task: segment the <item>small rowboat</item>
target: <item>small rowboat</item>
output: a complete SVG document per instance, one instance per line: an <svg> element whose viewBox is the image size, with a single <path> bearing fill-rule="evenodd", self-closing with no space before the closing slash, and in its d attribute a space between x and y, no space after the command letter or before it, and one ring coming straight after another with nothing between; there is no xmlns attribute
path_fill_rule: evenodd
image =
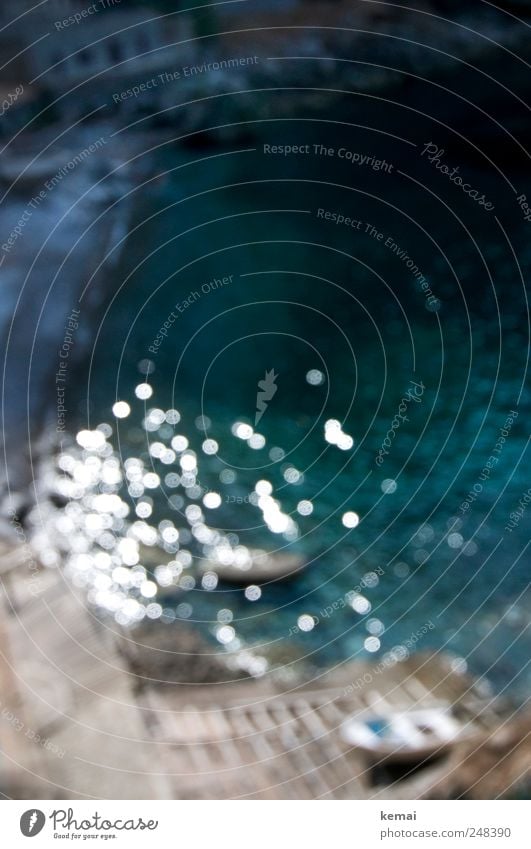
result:
<svg viewBox="0 0 531 849"><path fill-rule="evenodd" d="M341 731L343 739L351 745L361 749L372 758L390 758L398 760L422 759L443 751L450 746L475 736L475 732L467 729L453 714L449 702L427 708L391 711L385 709L381 711L371 708L348 719L343 725Z"/></svg>
<svg viewBox="0 0 531 849"><path fill-rule="evenodd" d="M270 554L258 549L249 549L246 557L235 558L229 563L223 563L216 560L200 560L200 568L202 572L214 572L221 580L231 583L246 585L253 583L263 583L292 577L305 567L305 562L300 556L290 553L282 553Z"/></svg>

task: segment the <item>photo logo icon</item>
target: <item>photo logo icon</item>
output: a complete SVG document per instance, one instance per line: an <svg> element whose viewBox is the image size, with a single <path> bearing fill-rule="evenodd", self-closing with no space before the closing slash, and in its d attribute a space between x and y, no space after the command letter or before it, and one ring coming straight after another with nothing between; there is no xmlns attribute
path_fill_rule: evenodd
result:
<svg viewBox="0 0 531 849"><path fill-rule="evenodd" d="M23 835L27 837L33 837L40 833L45 824L46 818L44 813L37 809L32 809L25 812L20 819L20 828Z"/></svg>
<svg viewBox="0 0 531 849"><path fill-rule="evenodd" d="M267 409L269 403L274 396L278 388L275 382L278 376L274 371L274 368L269 371L265 371L265 378L258 382L258 390L256 400L256 405L255 426L257 425Z"/></svg>

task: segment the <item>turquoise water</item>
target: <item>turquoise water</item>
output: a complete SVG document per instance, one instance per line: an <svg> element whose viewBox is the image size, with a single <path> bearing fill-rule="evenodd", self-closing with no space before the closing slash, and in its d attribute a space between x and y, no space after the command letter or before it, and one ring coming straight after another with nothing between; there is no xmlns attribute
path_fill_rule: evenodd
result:
<svg viewBox="0 0 531 849"><path fill-rule="evenodd" d="M443 647L468 661L470 668L516 690L525 686L530 644L524 630L529 613L528 514L509 533L508 518L529 486L526 456L529 398L523 387L527 354L526 301L512 252L494 218L441 175L419 154L430 133L420 121L396 128L390 115L380 126L393 127L398 138L354 127L284 121L264 126L243 149L208 147L188 151L164 145L157 154L158 179L138 193L137 219L125 250L116 296L102 319L92 367L79 408L79 423L107 421L116 396L132 403L133 415L120 425L120 449L125 456L144 452L143 402L133 399L140 360L151 359L155 367L149 378L155 393L146 406L176 407L183 417L174 432L185 434L199 454L205 435L218 441L218 455L202 458L201 486L221 492L222 506L209 513L209 523L235 533L243 545L298 552L309 564L295 579L263 585L260 599L251 602L241 589L220 583L214 591L185 590L168 605L187 604L186 617L210 634L220 609L229 610L238 639L271 652L303 654L319 667L351 657L381 656L396 646ZM494 204L525 273L531 258L527 230L511 192L497 173L471 159L467 150L447 145L447 156ZM299 528L299 539L289 541L263 527L261 512L248 501L257 480L267 480ZM278 388L256 429L267 440L263 448L253 449L230 432L237 420L254 424L257 384L273 368ZM410 400L381 466L375 459L414 380L421 398ZM348 451L324 441L324 423L336 418L355 443ZM354 164L338 155L340 147L393 164L390 172ZM263 144L307 144L311 152L284 156L264 153ZM410 257L438 300L430 302L403 256ZM349 530L340 519L347 510L359 514L360 524ZM324 211L358 220L360 227L335 223ZM164 494L154 495L160 519L169 511ZM354 589L362 598L357 611L343 600ZM528 176L513 174L520 191L531 193ZM165 338L156 337L173 309L176 316ZM230 486L220 483L219 474L229 468L236 476ZM334 149L334 155L313 155L313 143ZM310 499L312 515L299 515L297 504ZM325 375L316 386L306 380L310 369ZM504 441L499 438L511 410L516 411ZM297 483L286 482L289 467L303 474ZM211 420L205 432L194 423L199 414ZM493 455L492 469L481 473Z"/></svg>

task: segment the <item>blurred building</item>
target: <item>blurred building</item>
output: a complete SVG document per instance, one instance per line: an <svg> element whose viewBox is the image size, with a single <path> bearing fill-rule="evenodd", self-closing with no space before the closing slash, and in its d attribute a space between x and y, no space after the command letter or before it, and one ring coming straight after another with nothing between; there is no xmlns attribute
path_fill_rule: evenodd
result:
<svg viewBox="0 0 531 849"><path fill-rule="evenodd" d="M35 95L44 94L55 103L55 109L72 117L103 105L113 105L112 93L150 79L153 75L193 60L192 36L193 32L192 18L186 14L159 19L155 10L145 7L127 8L116 0L105 0L106 5L76 0L51 0L35 9L32 0L5 0L0 9L0 49L7 62L0 76L0 88L11 80L21 83ZM157 105L158 91L152 91L150 95L153 106Z"/></svg>

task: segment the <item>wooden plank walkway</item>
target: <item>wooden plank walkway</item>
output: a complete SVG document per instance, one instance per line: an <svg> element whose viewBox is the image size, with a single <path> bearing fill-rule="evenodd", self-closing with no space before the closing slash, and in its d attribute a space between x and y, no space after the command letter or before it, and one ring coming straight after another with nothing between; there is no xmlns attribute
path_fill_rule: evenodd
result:
<svg viewBox="0 0 531 849"><path fill-rule="evenodd" d="M151 774L153 747L146 737L142 714L138 710L134 693L134 677L129 673L109 631L100 624L71 586L67 585L58 570L48 570L41 575L41 591L36 597L32 596L23 580L17 582L16 573L12 572L8 603L4 596L2 613L5 631L2 649L9 666L16 674L17 716L25 731L21 734L13 725L9 730L11 739L25 744L25 755L19 763L17 785L26 785L28 798L169 798L171 790L163 778ZM10 776L0 776L9 788L13 780Z"/></svg>
<svg viewBox="0 0 531 849"><path fill-rule="evenodd" d="M58 798L309 799L416 798L428 781L418 775L383 788L374 781L373 764L365 751L348 743L342 730L348 720L367 711L404 712L450 704L463 727L480 737L487 737L504 717L505 706L491 700L482 685L453 669L445 657L416 656L381 671L364 664L349 663L315 681L283 691L271 677L222 684L154 686L132 672L134 632L122 637L98 621L57 570L47 570L40 579L42 591L34 598L13 569L3 600L3 631L0 635L3 663L0 667L3 693L10 692L10 706L29 735L23 734L4 721L0 727L0 742L7 758L0 779L19 796L21 783L28 786L28 797ZM442 765L433 767L431 781L440 781ZM47 745L30 743L35 734L55 748L55 754Z"/></svg>
<svg viewBox="0 0 531 849"><path fill-rule="evenodd" d="M299 686L289 693L277 691L272 684L242 682L216 686L145 688L137 698L152 739L165 748L167 775L172 784L174 798L328 799L371 798L381 793L372 780L372 763L367 754L347 743L341 729L352 717L368 711L407 712L450 705L469 739L487 736L498 726L506 708L486 695L484 687L452 669L447 658L419 656L389 668L383 674L371 673L369 666L361 666L362 671L369 672L367 685L353 691L352 682L360 679L360 664L349 664L325 678L319 688L312 684ZM416 779L389 790L387 797L414 798L421 783Z"/></svg>

